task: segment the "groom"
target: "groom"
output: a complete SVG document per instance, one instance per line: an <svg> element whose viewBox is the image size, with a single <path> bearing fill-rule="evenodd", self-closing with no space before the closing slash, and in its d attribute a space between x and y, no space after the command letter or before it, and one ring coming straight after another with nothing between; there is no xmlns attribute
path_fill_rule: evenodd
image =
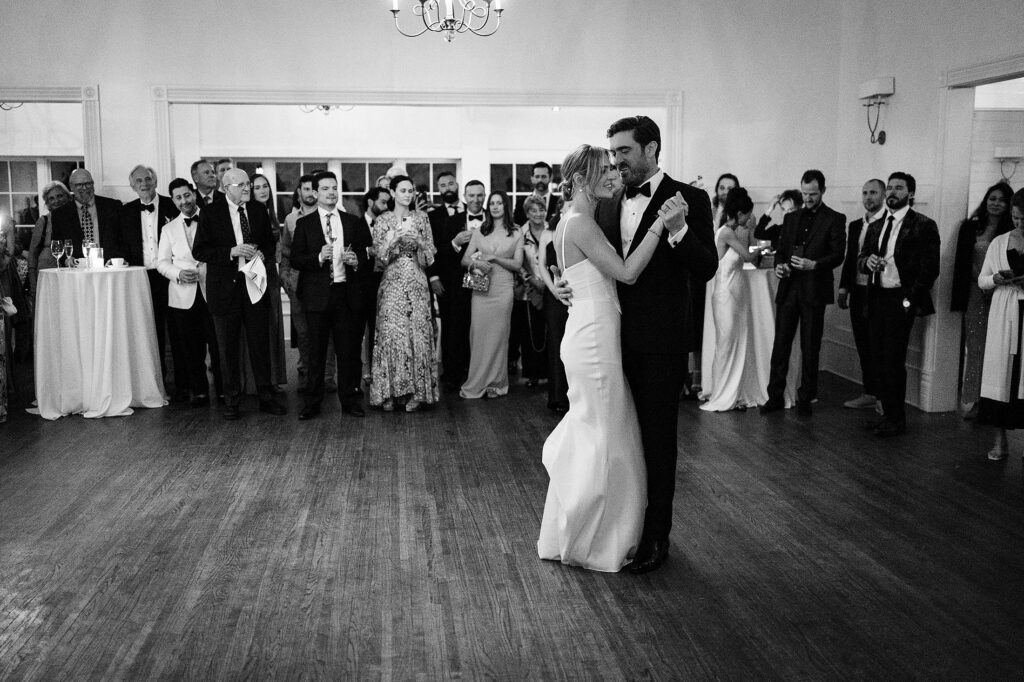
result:
<svg viewBox="0 0 1024 682"><path fill-rule="evenodd" d="M597 221L622 258L629 255L659 216L663 218L667 231L646 268L633 285L617 285L621 308L623 368L636 404L647 472L648 498L643 534L629 571L639 574L655 570L667 559L677 456L677 427L678 407L692 337L689 283L691 276L703 282L713 278L718 262L714 241L710 200L705 192L670 178L658 166L662 135L656 123L643 115L616 120L607 131L612 164L618 168L625 188L612 198L599 202Z"/></svg>

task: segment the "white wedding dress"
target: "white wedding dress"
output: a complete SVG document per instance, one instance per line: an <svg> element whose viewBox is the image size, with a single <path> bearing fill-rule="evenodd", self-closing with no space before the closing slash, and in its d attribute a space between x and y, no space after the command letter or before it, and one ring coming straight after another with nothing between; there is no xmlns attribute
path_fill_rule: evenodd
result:
<svg viewBox="0 0 1024 682"><path fill-rule="evenodd" d="M539 557L599 571L616 572L629 563L641 538L646 504L646 470L635 407L622 370L620 311L615 282L601 273L588 259L565 268L563 275L574 293L560 350L568 381L569 410L543 446L543 462L550 478L538 543ZM564 231L561 260L564 264Z"/></svg>

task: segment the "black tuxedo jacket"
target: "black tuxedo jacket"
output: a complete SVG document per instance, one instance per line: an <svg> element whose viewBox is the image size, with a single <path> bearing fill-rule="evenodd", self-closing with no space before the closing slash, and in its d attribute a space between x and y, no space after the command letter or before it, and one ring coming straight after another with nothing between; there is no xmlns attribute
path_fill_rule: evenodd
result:
<svg viewBox="0 0 1024 682"><path fill-rule="evenodd" d="M142 266L144 262L140 215L141 200L137 199L123 205L120 212L119 231L119 256L125 258L128 264L134 266ZM157 195L157 240L161 237L163 227L177 216L179 212L170 198L162 195Z"/></svg>
<svg viewBox="0 0 1024 682"><path fill-rule="evenodd" d="M864 218L858 218L850 223L848 228L846 248L846 252L840 276L839 288L848 292L852 290L856 283L856 276L859 251L860 234L864 228Z"/></svg>
<svg viewBox="0 0 1024 682"><path fill-rule="evenodd" d="M326 243L318 210L297 219L292 243L290 262L293 268L299 271L297 294L305 310L311 312L322 312L327 309L332 281L330 263L320 263L319 255L322 248ZM372 276L373 264L368 258L366 249L374 245L370 231L363 216L358 217L342 212L336 212L341 218L342 244L354 251L358 261L358 267L345 266L346 287L345 294L350 307L355 311L364 307L365 299L364 291L369 285L368 279ZM342 246L336 243L335 248Z"/></svg>
<svg viewBox="0 0 1024 682"><path fill-rule="evenodd" d="M230 213L231 204L225 199L214 203L200 211L200 219L193 245L193 254L196 259L207 264L207 301L211 314L220 316L228 314L236 285L245 287L244 281L235 282L238 274L238 261L229 254L236 244ZM254 243L263 255L269 279L273 277L272 273L275 269L275 243L266 207L253 199L244 205ZM268 291L259 303L266 303L272 291ZM248 296L243 290L242 295Z"/></svg>
<svg viewBox="0 0 1024 682"><path fill-rule="evenodd" d="M121 257L120 248L120 227L119 220L121 205L117 200L97 195L95 201L98 225L93 226L99 236L100 244L107 257ZM83 236L80 219L78 204L73 200L52 213L52 239L57 240L73 239L74 244L73 256L83 257L82 247Z"/></svg>
<svg viewBox="0 0 1024 682"><path fill-rule="evenodd" d="M452 247L452 242L459 233L467 229L467 213L464 211L453 216L448 216L440 233L434 233L433 236L436 250L435 259L432 271L439 276L446 289L461 286L461 281L464 271L462 264L462 259L468 247L468 242L457 251ZM482 225L482 221L475 224L478 226Z"/></svg>
<svg viewBox="0 0 1024 682"><path fill-rule="evenodd" d="M903 295L911 303L911 311L918 316L932 315L935 311L930 291L939 274L940 258L940 239L936 223L931 219L910 209L905 217L896 240L893 259L899 274ZM869 257L878 253L879 242L888 214L869 224L863 248L858 259L858 266L862 272L869 273L865 263Z"/></svg>
<svg viewBox="0 0 1024 682"><path fill-rule="evenodd" d="M449 217L446 204L438 204L432 207L428 214L434 244L437 251L434 262L427 269L427 278L439 277L443 282L447 282L449 259L454 253L450 244L452 237L447 237L447 222L451 219L457 219L463 216L465 209L465 204L459 203L460 212ZM447 251L443 248L447 244Z"/></svg>
<svg viewBox="0 0 1024 682"><path fill-rule="evenodd" d="M799 287L806 301L814 305L824 306L833 303L835 299L833 270L843 262L846 243L846 217L822 203L817 210L803 246L803 257L816 261L815 269L809 272L793 271L791 276L781 279L776 297L776 303L782 302L794 287ZM809 209L802 208L786 214L780 233L775 260L776 264L788 264L793 255L800 229L800 221Z"/></svg>
<svg viewBox="0 0 1024 682"><path fill-rule="evenodd" d="M624 351L655 354L687 354L693 344L690 278L706 281L712 278L717 270L718 260L713 234L713 215L709 198L706 192L674 180L665 175L642 217L631 245L631 251L641 242L645 232L656 220L658 210L667 199L680 192L688 205L687 232L677 247L668 246L666 232L647 266L633 285L618 284L618 290L622 313L622 338ZM598 203L597 222L617 252L621 255L620 211L622 195L621 191L612 198Z"/></svg>

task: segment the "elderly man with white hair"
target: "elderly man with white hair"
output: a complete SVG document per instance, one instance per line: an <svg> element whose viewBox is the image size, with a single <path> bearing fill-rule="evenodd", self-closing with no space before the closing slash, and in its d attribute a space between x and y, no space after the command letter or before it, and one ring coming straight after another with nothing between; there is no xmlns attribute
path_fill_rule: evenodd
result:
<svg viewBox="0 0 1024 682"><path fill-rule="evenodd" d="M80 258L83 254L82 249L83 242L92 242L104 248L107 253L118 254L119 248L119 219L121 204L117 200L95 194L95 182L90 172L85 169L76 169L70 174L69 184L74 200L56 210L52 218L52 239L57 240L72 240L74 246L73 255Z"/></svg>
<svg viewBox="0 0 1024 682"><path fill-rule="evenodd" d="M196 260L207 263L207 293L209 310L213 318L220 353L226 404L223 415L226 420L238 419L241 395L239 354L241 331L244 326L250 359L259 397L259 409L267 414L284 415L287 409L274 399L270 367L270 306L266 283L268 271L275 267L275 242L267 209L259 202L251 200L251 186L247 174L239 169L229 169L223 174L222 185L226 200L215 202L201 211L192 251ZM260 264L265 273L260 287Z"/></svg>

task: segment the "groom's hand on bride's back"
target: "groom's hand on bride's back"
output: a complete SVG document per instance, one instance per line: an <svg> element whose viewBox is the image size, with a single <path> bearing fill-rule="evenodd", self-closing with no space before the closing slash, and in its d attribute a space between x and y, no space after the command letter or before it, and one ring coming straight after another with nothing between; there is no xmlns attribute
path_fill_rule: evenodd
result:
<svg viewBox="0 0 1024 682"><path fill-rule="evenodd" d="M555 295L564 305L571 308L572 294L572 290L568 285L567 281L563 278L560 270L555 264L548 267L554 283Z"/></svg>

